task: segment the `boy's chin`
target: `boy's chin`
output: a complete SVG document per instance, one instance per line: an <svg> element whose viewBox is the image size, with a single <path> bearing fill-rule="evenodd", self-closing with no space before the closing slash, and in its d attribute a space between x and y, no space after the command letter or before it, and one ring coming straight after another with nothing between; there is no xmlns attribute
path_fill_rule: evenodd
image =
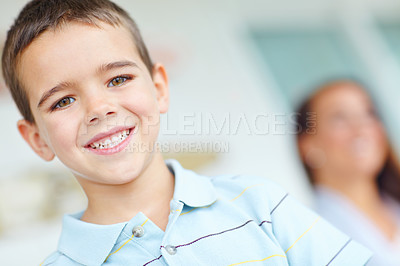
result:
<svg viewBox="0 0 400 266"><path fill-rule="evenodd" d="M96 178L91 177L75 176L77 180L80 184L84 186L84 184L93 184L109 186L115 186L122 185L130 183L136 179L137 177L136 175L122 176L117 173L113 174L115 175L103 175Z"/></svg>
<svg viewBox="0 0 400 266"><path fill-rule="evenodd" d="M126 170L119 169L119 171L114 169L110 170L106 169L102 169L101 172L91 173L84 175L79 173L73 172L74 176L81 185L86 184L110 185L121 185L129 183L135 180L140 174L140 169L131 167L130 169L124 169Z"/></svg>
<svg viewBox="0 0 400 266"><path fill-rule="evenodd" d="M81 185L87 184L118 185L122 185L130 183L134 181L146 172L151 169L157 169L161 161L163 164L163 159L159 151L155 150L154 152L145 154L136 153L136 155L128 158L111 163L99 164L99 167L94 169L86 169L85 173L71 170L78 181Z"/></svg>

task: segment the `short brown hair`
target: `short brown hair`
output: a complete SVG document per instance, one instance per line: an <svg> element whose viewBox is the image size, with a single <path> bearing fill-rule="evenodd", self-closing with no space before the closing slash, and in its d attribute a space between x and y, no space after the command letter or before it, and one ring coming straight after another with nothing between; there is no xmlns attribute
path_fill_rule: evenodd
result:
<svg viewBox="0 0 400 266"><path fill-rule="evenodd" d="M35 122L31 111L27 94L18 78L17 67L21 54L26 47L31 43L42 33L49 29L53 30L66 23L74 21L99 27L99 22L103 22L113 26L125 26L131 33L137 49L140 56L150 73L152 73L152 63L146 47L144 43L137 25L127 12L115 4L107 0L33 0L28 3L24 7L8 32L2 56L2 68L5 81L11 92L13 98L24 119L32 123Z"/></svg>

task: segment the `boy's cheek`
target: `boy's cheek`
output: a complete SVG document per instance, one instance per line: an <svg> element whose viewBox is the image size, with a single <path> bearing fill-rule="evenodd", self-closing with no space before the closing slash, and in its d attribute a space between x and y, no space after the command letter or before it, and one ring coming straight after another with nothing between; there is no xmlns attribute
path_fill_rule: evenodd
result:
<svg viewBox="0 0 400 266"><path fill-rule="evenodd" d="M156 99L150 94L136 94L134 95L122 97L121 102L120 100L121 107L122 107L128 111L129 111L130 115L135 116L136 116L140 119L144 117L154 116L157 114L159 114Z"/></svg>
<svg viewBox="0 0 400 266"><path fill-rule="evenodd" d="M64 119L59 121L53 121L47 124L43 133L45 140L50 148L57 154L59 150L67 150L77 145L77 141L78 127L74 124L73 124L71 120Z"/></svg>

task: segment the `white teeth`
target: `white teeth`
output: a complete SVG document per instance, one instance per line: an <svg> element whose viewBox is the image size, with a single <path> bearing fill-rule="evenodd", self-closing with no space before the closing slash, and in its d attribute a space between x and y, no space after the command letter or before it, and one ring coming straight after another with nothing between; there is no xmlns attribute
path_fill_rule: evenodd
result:
<svg viewBox="0 0 400 266"><path fill-rule="evenodd" d="M103 141L95 142L90 144L90 147L94 149L108 149L114 147L118 145L125 140L128 136L130 132L129 130L126 130L119 132L107 138L102 140Z"/></svg>

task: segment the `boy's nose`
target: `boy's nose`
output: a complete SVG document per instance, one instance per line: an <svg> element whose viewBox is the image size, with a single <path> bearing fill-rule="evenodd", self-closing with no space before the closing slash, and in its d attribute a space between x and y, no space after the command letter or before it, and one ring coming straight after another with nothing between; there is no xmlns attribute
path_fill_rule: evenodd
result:
<svg viewBox="0 0 400 266"><path fill-rule="evenodd" d="M99 98L101 97L96 97L96 99L92 99L88 100L87 117L87 124L94 124L105 119L110 116L116 115L116 107L112 104L110 99L108 99L105 97Z"/></svg>

